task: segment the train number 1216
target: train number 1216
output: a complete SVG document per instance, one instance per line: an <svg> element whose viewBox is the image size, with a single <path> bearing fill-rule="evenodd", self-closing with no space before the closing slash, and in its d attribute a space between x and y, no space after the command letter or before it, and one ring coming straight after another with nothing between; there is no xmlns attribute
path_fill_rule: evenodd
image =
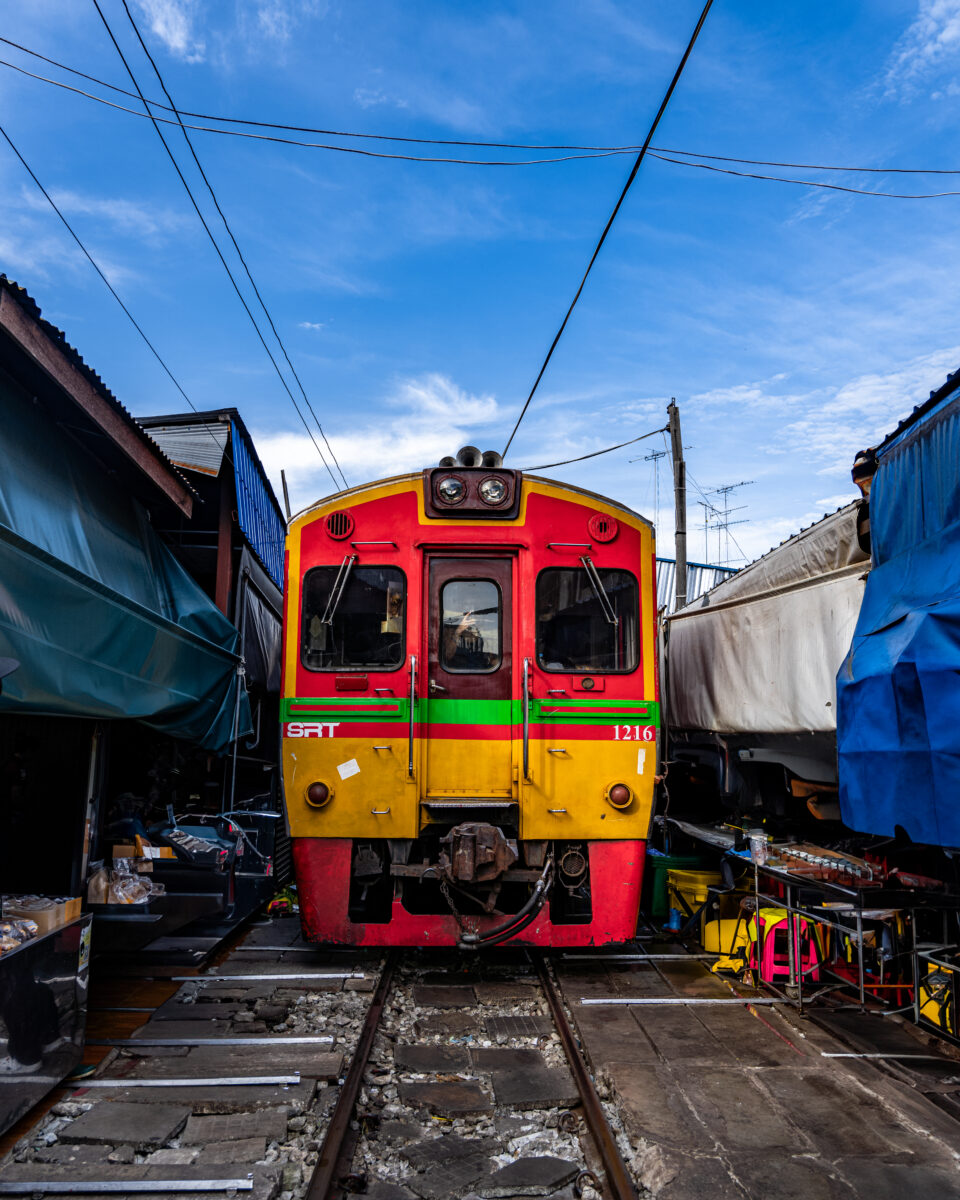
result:
<svg viewBox="0 0 960 1200"><path fill-rule="evenodd" d="M654 734L654 729L650 726L643 727L639 726L617 725L614 728L614 740L635 741L649 741L653 740Z"/></svg>

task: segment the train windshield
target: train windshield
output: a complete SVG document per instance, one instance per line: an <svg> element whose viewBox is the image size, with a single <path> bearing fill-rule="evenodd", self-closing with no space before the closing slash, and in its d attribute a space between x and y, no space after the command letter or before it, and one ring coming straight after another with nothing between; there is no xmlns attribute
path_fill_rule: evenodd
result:
<svg viewBox="0 0 960 1200"><path fill-rule="evenodd" d="M631 573L623 570L597 568L596 573L607 603L598 592L595 582L584 568L550 568L541 572L537 580L537 653L541 668L548 671L630 672L637 668L639 659L638 638L639 612L637 579ZM617 623L611 622L608 604Z"/></svg>
<svg viewBox="0 0 960 1200"><path fill-rule="evenodd" d="M351 669L395 670L404 662L404 630L405 578L401 571L393 567L351 567L345 560L345 565L313 568L304 576L301 635L301 659L304 666L315 671Z"/></svg>
<svg viewBox="0 0 960 1200"><path fill-rule="evenodd" d="M483 672L496 670L501 664L501 608L499 587L492 580L478 579L450 580L443 585L441 594L442 632L440 661L443 669L449 672Z"/></svg>

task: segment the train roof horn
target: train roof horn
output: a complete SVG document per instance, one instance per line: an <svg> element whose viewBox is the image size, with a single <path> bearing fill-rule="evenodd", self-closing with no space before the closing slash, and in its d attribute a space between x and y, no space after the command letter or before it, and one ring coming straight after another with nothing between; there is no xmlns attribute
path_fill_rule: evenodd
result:
<svg viewBox="0 0 960 1200"><path fill-rule="evenodd" d="M477 447L468 445L461 448L457 453L456 457L446 456L440 460L439 466L443 468L466 467L483 467L489 469L494 469L502 467L502 455L494 450L481 451Z"/></svg>

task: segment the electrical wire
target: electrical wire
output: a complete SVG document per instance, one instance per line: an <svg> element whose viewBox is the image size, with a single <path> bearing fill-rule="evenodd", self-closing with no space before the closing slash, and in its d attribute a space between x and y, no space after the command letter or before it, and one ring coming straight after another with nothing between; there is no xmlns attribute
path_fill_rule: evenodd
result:
<svg viewBox="0 0 960 1200"><path fill-rule="evenodd" d="M215 115L195 112L180 108L179 114L200 120L239 124L296 132L320 134L326 136L345 137L415 144L498 148L503 149L601 151L616 151L634 154L640 147L636 145L614 146L515 143L423 138L352 131L341 131L322 128ZM48 57L7 38L0 37L0 41L60 69L133 99L139 98L134 93ZM173 112L177 110L152 99L151 106ZM40 76L30 76L60 86L66 86ZM23 69L5 62L1 64L11 66L16 70Z"/></svg>
<svg viewBox="0 0 960 1200"><path fill-rule="evenodd" d="M121 1L138 40L156 75L161 88L181 126L184 138L213 203L235 250L287 364L296 381L305 403L315 422L326 447L332 458L345 488L349 485L298 374L290 359L287 350L224 213L214 190L203 168L157 65L146 45L126 0Z"/></svg>
<svg viewBox="0 0 960 1200"><path fill-rule="evenodd" d="M694 478L687 467L686 472L686 478L691 481L700 495L705 505L718 515L720 515L720 511L709 500L707 495ZM725 531L739 551L745 563L749 561L746 554L734 535L729 530L729 525Z"/></svg>
<svg viewBox="0 0 960 1200"><path fill-rule="evenodd" d="M624 186L594 250L580 283L549 349L505 446L502 457L507 454L569 320L578 302L588 277L620 209L637 175L651 141L681 76L714 0L706 0L697 24L679 63Z"/></svg>
<svg viewBox="0 0 960 1200"><path fill-rule="evenodd" d="M380 151L366 150L357 147L305 141L238 130L221 129L159 117L149 111L145 113L111 101L70 85L35 74L0 58L0 66L5 66L31 78L91 99L112 109L161 124L184 127L189 130L305 148L331 151L368 158L441 164L504 167L532 166L620 156L635 153L632 148L606 150L596 153L577 153L558 157L523 160L489 160L392 154ZM339 136L377 137L381 135L351 135ZM144 98L144 105L153 104Z"/></svg>
<svg viewBox="0 0 960 1200"><path fill-rule="evenodd" d="M515 143L475 140L439 139L332 129L202 113L167 105L155 100L147 100L151 107L200 120L338 137L410 144L543 151L594 151L602 155L635 153L641 148L637 145L602 145ZM960 175L960 168L919 168L873 167L753 159L670 148L651 146L648 152L704 160L802 170L882 174ZM132 99L140 99L135 93L42 54L8 38L0 37L0 42L64 71ZM103 98L53 79L34 73L0 58L0 64L38 81L62 88L138 117L147 115L136 110L113 104ZM289 140L288 144L334 150L343 148ZM189 126L198 131L226 134L231 131ZM534 164L472 162L468 165L530 165ZM440 159L412 160L417 161L459 162L464 160ZM543 162L569 161L565 159L550 159Z"/></svg>
<svg viewBox="0 0 960 1200"><path fill-rule="evenodd" d="M186 392L166 362L84 244L68 220L39 179L9 135L4 127L0 124L0 133L68 232L75 243L107 288L165 373L193 412L200 416L200 411ZM219 441L208 426L204 426L218 448L233 467L233 460L229 452ZM234 474L253 504L254 499L239 473L234 470Z"/></svg>
<svg viewBox="0 0 960 1200"><path fill-rule="evenodd" d="M152 100L144 100L150 107L176 113L179 119L173 120L117 104L87 91L29 71L0 58L0 65L33 79L68 91L127 114L188 130L380 159L435 164L506 167L534 166L621 156L636 153L636 146L596 146L550 145L433 139L334 130L192 113ZM782 162L771 160L758 160L680 150L666 150L650 145L648 155L676 165L695 166L740 177L848 192L852 194L899 199L929 199L950 197L960 193L953 191L917 194L888 193L714 167L695 159L828 172L960 176L960 169L873 167ZM524 150L573 150L594 152L569 154L559 157L518 160L473 159L393 154L327 143L312 142L185 123L182 116L258 127L324 134L330 136L438 146L462 146ZM0 36L0 42L5 42L61 68L124 95L136 98L135 94L41 55ZM681 161L669 155L679 155L688 161Z"/></svg>
<svg viewBox="0 0 960 1200"><path fill-rule="evenodd" d="M110 292L177 390L190 407L196 412L198 411L170 368L99 266L65 216L27 162L2 125L0 125L0 133L69 233L71 237Z"/></svg>
<svg viewBox="0 0 960 1200"><path fill-rule="evenodd" d="M664 162L744 178L785 183L812 188L826 189L852 194L904 200L941 198L960 195L960 191L950 191L920 194L912 193L904 194L875 191L811 180L803 180L763 174L738 171L730 168L723 168L703 162L673 158L651 151L650 156Z"/></svg>
<svg viewBox="0 0 960 1200"><path fill-rule="evenodd" d="M662 428L644 434L640 436L600 450L563 461L531 467L525 467L520 469L527 472L548 469L582 461L602 455L646 439L664 431Z"/></svg>
<svg viewBox="0 0 960 1200"><path fill-rule="evenodd" d="M767 166L791 169L882 174L915 174L956 175L960 174L960 169L930 168L863 167L859 166L800 163L769 160L758 160L660 147L651 147L651 152L655 151L660 154L674 154L690 158L737 163L745 165Z"/></svg>
<svg viewBox="0 0 960 1200"><path fill-rule="evenodd" d="M253 325L258 337L324 465L331 476L336 490L341 491L340 486L324 456L280 369L246 300L243 295L225 258L194 196L192 191L155 118L150 113L144 97L143 104L147 109L155 130L217 254L244 309ZM98 0L92 1L136 89L140 91L136 78L125 57L101 8Z"/></svg>

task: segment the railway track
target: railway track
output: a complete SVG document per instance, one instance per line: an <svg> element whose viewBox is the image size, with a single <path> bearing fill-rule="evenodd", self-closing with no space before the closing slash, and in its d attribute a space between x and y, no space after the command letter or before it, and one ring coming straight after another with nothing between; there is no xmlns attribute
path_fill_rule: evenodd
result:
<svg viewBox="0 0 960 1200"><path fill-rule="evenodd" d="M388 1198L416 1195L428 1199L456 1195L551 1194L636 1200L638 1192L618 1146L617 1136L583 1059L561 997L542 956L502 967L495 960L466 960L473 967L426 973L416 956L392 952L385 964L306 1194L307 1200L332 1200L354 1190ZM391 1054L399 1085L382 1089ZM409 1119L411 1106L427 1114L419 1124Z"/></svg>
<svg viewBox="0 0 960 1200"><path fill-rule="evenodd" d="M105 1054L94 1075L59 1093L50 1111L21 1138L0 1168L0 1195L169 1195L181 1198L235 1194L258 1200L324 1200L360 1191L375 1200L516 1194L632 1198L638 1195L618 1147L615 1120L598 1098L547 962L506 950L495 957L396 951L379 957L304 947L292 922L278 921L253 930L215 969L169 979L171 995L160 1004L110 1003L93 1012L89 1044ZM122 999L136 1002L138 988L156 997L157 981L130 983Z"/></svg>
<svg viewBox="0 0 960 1200"><path fill-rule="evenodd" d="M213 968L166 979L99 981L91 1008L90 1054L103 1054L93 1077L61 1090L0 1164L0 1195L247 1196L254 1200L329 1200L360 1193L370 1200L474 1200L537 1195L562 1200L637 1197L674 1182L691 1195L710 1177L725 1195L776 1195L777 1171L787 1171L815 1196L824 1176L858 1197L877 1195L868 1147L893 1145L924 1167L943 1195L958 1195L955 1157L960 1151L960 1091L955 1087L956 1063L887 1022L845 1027L843 1007L811 1023L756 991L714 977L697 958L666 944L656 953L533 955L507 948L480 955L414 951L375 954L305 947L294 921L279 920L254 929ZM784 1148L781 1156L757 1155L767 1143Z"/></svg>

